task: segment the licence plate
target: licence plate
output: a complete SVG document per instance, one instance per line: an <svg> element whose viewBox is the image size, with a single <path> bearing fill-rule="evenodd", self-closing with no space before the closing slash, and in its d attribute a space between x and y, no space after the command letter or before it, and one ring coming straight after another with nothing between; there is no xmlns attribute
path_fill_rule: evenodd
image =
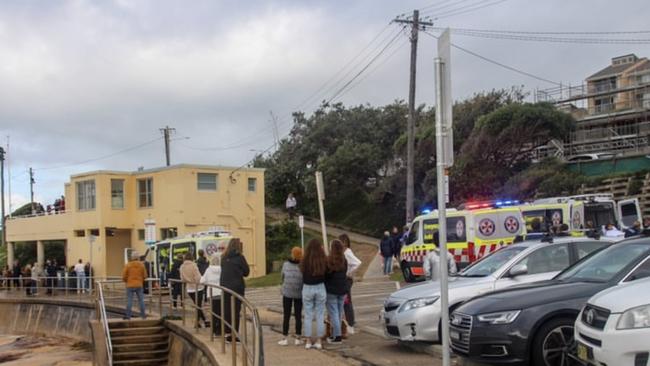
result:
<svg viewBox="0 0 650 366"><path fill-rule="evenodd" d="M589 361L591 360L592 350L587 346L581 343L577 343L577 354L578 358L584 361Z"/></svg>
<svg viewBox="0 0 650 366"><path fill-rule="evenodd" d="M450 338L453 340L460 341L461 339L461 334L458 332L452 330L451 332L450 330Z"/></svg>

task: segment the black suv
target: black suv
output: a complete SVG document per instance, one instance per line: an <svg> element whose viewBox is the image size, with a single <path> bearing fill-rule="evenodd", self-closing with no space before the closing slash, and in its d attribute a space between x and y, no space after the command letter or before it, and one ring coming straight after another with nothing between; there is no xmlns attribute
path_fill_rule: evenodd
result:
<svg viewBox="0 0 650 366"><path fill-rule="evenodd" d="M458 307L450 317L450 333L452 350L458 355L480 363L495 364L548 366L572 365L574 358L573 325L581 309L590 297L604 289L650 275L650 237L624 241L599 251L570 267L550 280L494 292L472 299Z"/></svg>

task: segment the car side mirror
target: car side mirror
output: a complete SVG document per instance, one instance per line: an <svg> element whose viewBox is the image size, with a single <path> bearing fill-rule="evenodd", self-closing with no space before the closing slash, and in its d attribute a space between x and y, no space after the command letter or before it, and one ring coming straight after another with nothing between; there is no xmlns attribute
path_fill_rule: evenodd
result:
<svg viewBox="0 0 650 366"><path fill-rule="evenodd" d="M508 273L510 277L514 277L526 274L528 273L528 269L526 264L517 264L510 269Z"/></svg>

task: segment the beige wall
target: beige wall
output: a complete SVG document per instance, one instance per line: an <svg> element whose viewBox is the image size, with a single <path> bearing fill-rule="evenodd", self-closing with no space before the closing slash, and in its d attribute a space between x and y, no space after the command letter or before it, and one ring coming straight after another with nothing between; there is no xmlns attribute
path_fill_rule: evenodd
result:
<svg viewBox="0 0 650 366"><path fill-rule="evenodd" d="M68 244L68 266L81 258L85 261L89 260L90 252L88 241L89 229L99 229L99 235L93 247L93 263L97 275L112 275L118 272L118 262L122 264L124 247L130 246L143 253L146 249L145 242L138 239L138 230L144 229L144 219L156 220L157 239L160 239L160 228L176 227L180 236L218 226L230 231L244 242L244 252L251 266L252 276L265 275L265 260L264 171L260 169L242 169L233 174L233 179L228 178L234 168L203 166L180 165L155 170L129 173L119 172L93 172L72 176L70 182L65 186L66 214L26 218L15 218L7 222L7 238L9 242L64 239ZM95 180L95 210L81 211L77 209L76 182ZM138 207L137 180L149 177L153 178L153 206L148 208ZM111 179L124 179L124 209L114 209L111 204ZM197 186L197 173L218 173L217 191L198 191ZM248 178L257 178L256 192L248 192ZM106 228L121 229L115 237L106 237ZM85 237L75 237L75 231L84 231ZM115 259L119 251L119 261Z"/></svg>

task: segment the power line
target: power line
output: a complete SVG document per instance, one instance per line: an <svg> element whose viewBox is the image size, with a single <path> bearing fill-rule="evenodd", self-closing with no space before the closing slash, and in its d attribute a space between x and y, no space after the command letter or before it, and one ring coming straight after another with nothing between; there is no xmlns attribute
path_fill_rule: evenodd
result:
<svg viewBox="0 0 650 366"><path fill-rule="evenodd" d="M562 84L545 78L516 68L502 63L462 47L455 44L451 42L451 46L459 50L483 60L509 70L520 74L526 76L533 78L537 80L552 84L557 86L561 86ZM428 32L423 32L426 34L436 39L440 38L433 34Z"/></svg>
<svg viewBox="0 0 650 366"><path fill-rule="evenodd" d="M596 38L574 37L565 37L539 36L520 34L497 33L493 32L483 32L459 30L452 30L456 35L493 39L500 39L526 41L540 42L563 43L596 44L650 44L650 39L636 39L614 38Z"/></svg>
<svg viewBox="0 0 650 366"><path fill-rule="evenodd" d="M532 31L510 30L475 29L469 28L451 28L452 32L460 31L465 32L491 33L512 34L539 35L612 35L635 34L650 34L650 30L617 31ZM431 27L431 29L442 31L447 28L439 27Z"/></svg>
<svg viewBox="0 0 650 366"><path fill-rule="evenodd" d="M105 159L127 152L132 151L153 143L162 139L164 137L158 137L158 138L136 145L113 153L106 155L86 160L68 164L58 166L44 167L34 168L34 170L39 170L41 171L59 169L79 165L81 165Z"/></svg>
<svg viewBox="0 0 650 366"><path fill-rule="evenodd" d="M487 2L493 0L482 0L474 4L469 4L465 6L461 7L438 14L433 14L435 20L463 14L471 12L502 3L509 0L499 0L485 4Z"/></svg>

